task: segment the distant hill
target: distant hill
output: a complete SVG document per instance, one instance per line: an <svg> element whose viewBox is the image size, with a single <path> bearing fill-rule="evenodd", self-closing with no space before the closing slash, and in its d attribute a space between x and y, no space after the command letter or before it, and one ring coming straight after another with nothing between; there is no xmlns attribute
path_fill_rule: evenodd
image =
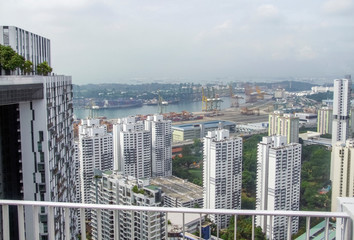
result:
<svg viewBox="0 0 354 240"><path fill-rule="evenodd" d="M300 91L311 90L311 87L315 86L319 86L318 84L314 84L305 82L293 81L281 81L283 82L269 83L259 83L259 85L264 85L268 87L269 88L275 89L276 88L282 88L289 92L295 92Z"/></svg>

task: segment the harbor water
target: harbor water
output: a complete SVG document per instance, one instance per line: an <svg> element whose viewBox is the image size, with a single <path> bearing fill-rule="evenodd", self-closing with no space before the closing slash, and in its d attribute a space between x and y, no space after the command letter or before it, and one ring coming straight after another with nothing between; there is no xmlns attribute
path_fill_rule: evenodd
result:
<svg viewBox="0 0 354 240"><path fill-rule="evenodd" d="M158 105L144 105L140 107L124 108L103 108L97 109L93 111L89 109L78 108L74 108L74 113L75 117L79 119L86 118L92 115L95 117L106 117L109 119L114 119L121 118L129 116L134 116L140 114L145 115L158 113ZM202 101L197 102L181 102L167 105L163 110L164 113L171 112L176 112L176 113L184 111L193 112L202 112ZM230 107L231 103L231 99L228 97L223 97L221 104L221 109L225 109ZM244 103L244 99L239 99L240 104Z"/></svg>

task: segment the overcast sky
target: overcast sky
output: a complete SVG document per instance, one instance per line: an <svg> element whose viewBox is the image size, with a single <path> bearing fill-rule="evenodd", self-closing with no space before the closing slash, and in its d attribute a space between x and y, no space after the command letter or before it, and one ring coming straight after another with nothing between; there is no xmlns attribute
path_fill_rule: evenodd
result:
<svg viewBox="0 0 354 240"><path fill-rule="evenodd" d="M52 63L55 73L73 76L73 82L77 84L87 83L153 81L159 80L180 81L211 81L219 79L244 80L290 77L341 77L345 74L354 74L354 0L234 0L99 0L0 0L0 25L16 26L51 39Z"/></svg>

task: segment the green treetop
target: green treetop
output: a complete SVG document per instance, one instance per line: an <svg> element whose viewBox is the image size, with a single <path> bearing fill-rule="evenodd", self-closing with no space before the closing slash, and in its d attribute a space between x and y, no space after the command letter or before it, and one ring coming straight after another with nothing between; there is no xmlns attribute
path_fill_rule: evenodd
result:
<svg viewBox="0 0 354 240"><path fill-rule="evenodd" d="M13 71L17 69L17 68L21 68L22 69L23 64L24 66L25 61L24 57L21 56L14 51L10 46L6 46L0 45L0 67L6 71L6 74L10 74L9 71Z"/></svg>
<svg viewBox="0 0 354 240"><path fill-rule="evenodd" d="M43 62L37 65L36 70L37 70L37 74L47 76L51 73L53 69L50 67L46 61Z"/></svg>

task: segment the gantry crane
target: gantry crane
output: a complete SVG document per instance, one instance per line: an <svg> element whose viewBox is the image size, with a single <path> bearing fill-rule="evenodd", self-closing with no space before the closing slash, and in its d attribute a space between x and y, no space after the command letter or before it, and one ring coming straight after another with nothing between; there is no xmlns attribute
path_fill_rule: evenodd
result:
<svg viewBox="0 0 354 240"><path fill-rule="evenodd" d="M211 90L207 87L208 96L209 97L205 96L204 88L202 86L202 111L220 111L221 109L221 105L222 99L221 99L216 96L214 88L213 87L211 92L209 91ZM212 92L212 96L210 96L210 94Z"/></svg>
<svg viewBox="0 0 354 240"><path fill-rule="evenodd" d="M234 108L240 107L239 106L238 96L235 96L233 92L232 86L230 84L229 86L230 94L231 102L231 106L229 107Z"/></svg>
<svg viewBox="0 0 354 240"><path fill-rule="evenodd" d="M158 92L158 113L161 114L165 113L166 112L166 108L168 104L168 102L163 100L162 96L161 95L159 90Z"/></svg>

